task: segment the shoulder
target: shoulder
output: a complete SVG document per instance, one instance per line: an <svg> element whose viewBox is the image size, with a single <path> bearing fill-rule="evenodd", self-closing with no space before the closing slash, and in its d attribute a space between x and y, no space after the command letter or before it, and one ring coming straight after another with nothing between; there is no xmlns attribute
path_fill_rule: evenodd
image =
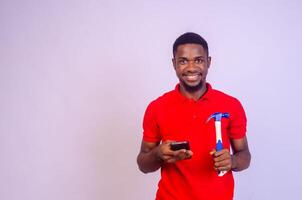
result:
<svg viewBox="0 0 302 200"><path fill-rule="evenodd" d="M153 108L165 106L167 104L169 104L176 100L177 96L176 98L177 95L175 90L170 90L172 91L169 91L163 94L157 98L151 101L148 106L149 107Z"/></svg>
<svg viewBox="0 0 302 200"><path fill-rule="evenodd" d="M240 101L235 97L226 93L216 89L212 89L211 94L211 102L217 107L226 109L230 111L238 112L244 112L244 109Z"/></svg>
<svg viewBox="0 0 302 200"><path fill-rule="evenodd" d="M235 104L240 103L238 99L233 96L230 95L226 93L216 89L212 89L212 97L215 99L220 99L218 100L223 101L227 103L231 103Z"/></svg>
<svg viewBox="0 0 302 200"><path fill-rule="evenodd" d="M155 99L150 102L145 110L144 121L148 121L153 120L157 121L158 117L160 116L168 110L174 104L170 102L174 99L174 90L167 92Z"/></svg>

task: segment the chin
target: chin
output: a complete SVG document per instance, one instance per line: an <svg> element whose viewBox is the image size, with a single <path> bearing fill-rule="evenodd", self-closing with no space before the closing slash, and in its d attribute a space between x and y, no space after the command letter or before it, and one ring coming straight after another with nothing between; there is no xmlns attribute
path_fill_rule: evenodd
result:
<svg viewBox="0 0 302 200"><path fill-rule="evenodd" d="M186 90L192 92L198 91L198 90L202 89L203 85L204 85L203 81L201 81L197 83L190 83L192 84L185 82L183 82L183 85Z"/></svg>

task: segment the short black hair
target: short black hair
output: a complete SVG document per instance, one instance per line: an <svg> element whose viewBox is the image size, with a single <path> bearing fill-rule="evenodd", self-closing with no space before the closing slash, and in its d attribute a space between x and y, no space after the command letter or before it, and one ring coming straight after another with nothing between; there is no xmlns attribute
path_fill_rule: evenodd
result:
<svg viewBox="0 0 302 200"><path fill-rule="evenodd" d="M185 44L197 44L201 45L204 49L206 52L208 56L209 53L207 41L204 38L197 34L192 32L187 32L178 37L175 41L173 45L173 54L174 58L178 47L179 46Z"/></svg>

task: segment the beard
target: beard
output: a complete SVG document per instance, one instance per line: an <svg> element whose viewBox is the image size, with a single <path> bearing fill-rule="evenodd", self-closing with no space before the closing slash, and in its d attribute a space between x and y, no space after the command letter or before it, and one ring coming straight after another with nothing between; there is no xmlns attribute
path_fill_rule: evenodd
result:
<svg viewBox="0 0 302 200"><path fill-rule="evenodd" d="M198 83L199 84L193 86L189 85L184 81L182 81L182 84L185 90L191 93L196 92L202 88L204 83L202 80Z"/></svg>

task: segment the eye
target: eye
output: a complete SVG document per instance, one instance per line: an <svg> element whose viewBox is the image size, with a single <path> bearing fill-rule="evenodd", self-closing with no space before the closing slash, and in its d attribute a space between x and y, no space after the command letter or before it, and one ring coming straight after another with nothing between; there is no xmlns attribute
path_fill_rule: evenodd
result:
<svg viewBox="0 0 302 200"><path fill-rule="evenodd" d="M181 65L183 65L187 64L187 60L183 59L182 59L177 62Z"/></svg>
<svg viewBox="0 0 302 200"><path fill-rule="evenodd" d="M196 58L195 61L196 64L200 64L204 62L204 59L200 58Z"/></svg>

